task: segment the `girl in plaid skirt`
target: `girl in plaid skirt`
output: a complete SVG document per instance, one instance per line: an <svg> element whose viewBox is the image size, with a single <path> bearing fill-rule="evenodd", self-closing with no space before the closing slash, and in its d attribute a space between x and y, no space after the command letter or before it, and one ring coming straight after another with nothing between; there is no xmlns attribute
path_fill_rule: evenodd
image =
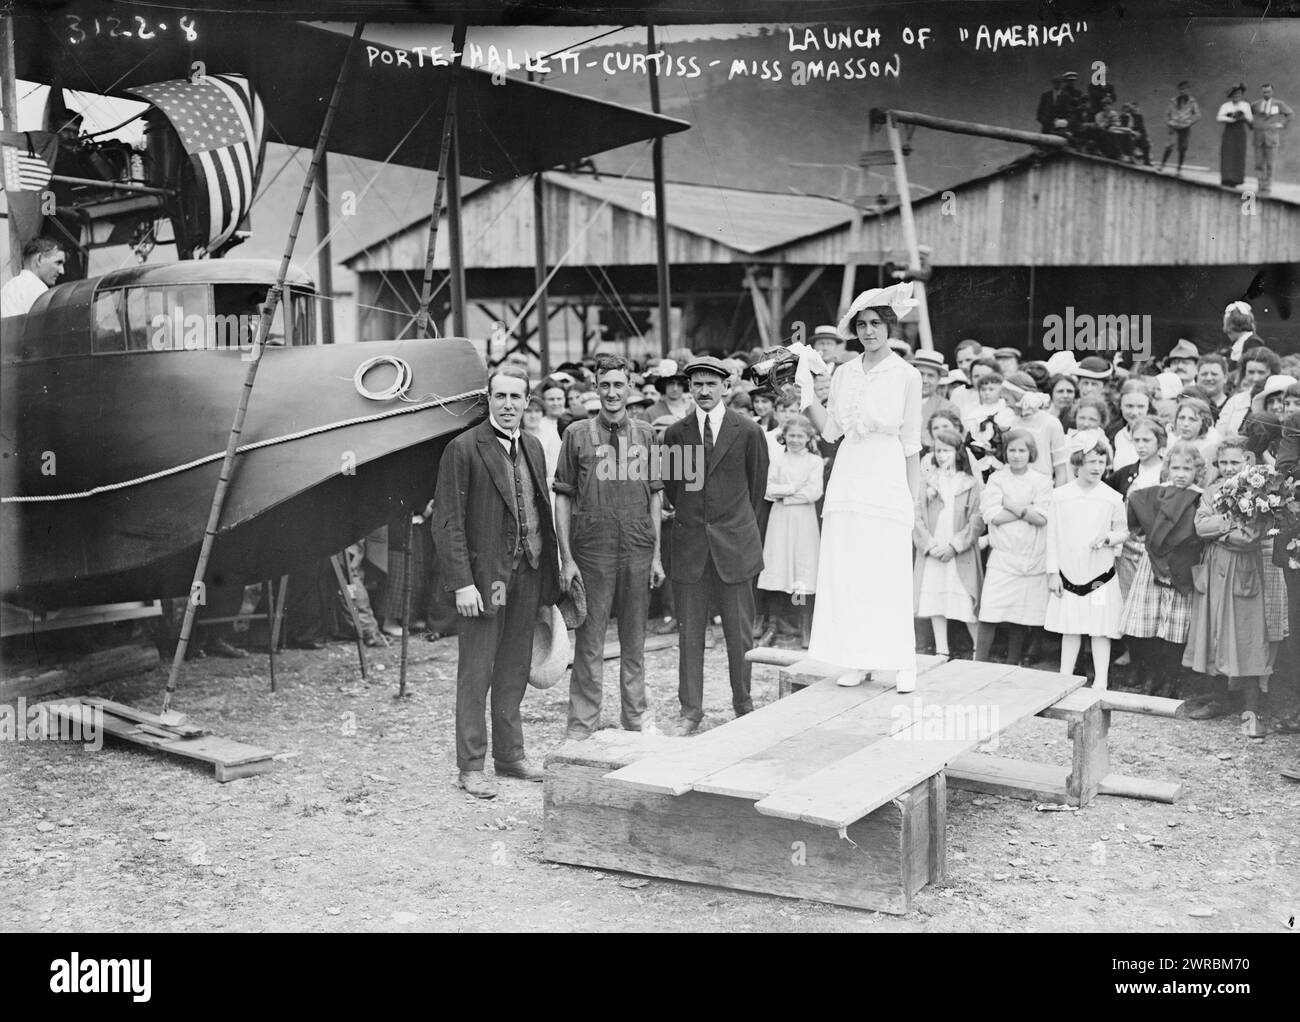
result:
<svg viewBox="0 0 1300 1022"><path fill-rule="evenodd" d="M1199 561L1204 543L1195 530L1195 516L1206 466L1199 449L1190 442L1174 443L1166 457L1160 486L1141 488L1129 495L1127 514L1130 533L1143 539L1143 550L1130 585L1121 617L1121 629L1133 654L1137 678L1147 694L1169 694L1176 685L1191 619L1192 569Z"/></svg>

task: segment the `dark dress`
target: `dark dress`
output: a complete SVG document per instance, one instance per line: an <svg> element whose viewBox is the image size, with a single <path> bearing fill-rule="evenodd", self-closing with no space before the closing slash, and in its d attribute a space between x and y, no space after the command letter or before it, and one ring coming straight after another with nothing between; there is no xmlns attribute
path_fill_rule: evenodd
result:
<svg viewBox="0 0 1300 1022"><path fill-rule="evenodd" d="M1245 120L1224 124L1221 145L1221 184L1228 187L1237 187L1245 181L1246 157L1250 134L1250 124Z"/></svg>

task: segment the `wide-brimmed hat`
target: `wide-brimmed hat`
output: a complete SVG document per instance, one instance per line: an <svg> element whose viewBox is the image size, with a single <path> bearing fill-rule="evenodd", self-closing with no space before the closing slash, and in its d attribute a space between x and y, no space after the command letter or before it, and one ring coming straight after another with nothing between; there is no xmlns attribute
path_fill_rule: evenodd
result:
<svg viewBox="0 0 1300 1022"><path fill-rule="evenodd" d="M1074 352L1069 350L1057 351L1049 357L1046 363L1046 367L1052 376L1062 375L1073 376L1077 372L1078 364Z"/></svg>
<svg viewBox="0 0 1300 1022"><path fill-rule="evenodd" d="M1100 380L1110 379L1114 371L1114 367L1106 360L1097 356L1088 356L1079 362L1073 372L1076 377Z"/></svg>
<svg viewBox="0 0 1300 1022"><path fill-rule="evenodd" d="M1285 374L1275 374L1267 378L1259 394L1254 397L1251 402L1251 410L1255 412L1262 412L1269 397L1279 393L1283 393L1291 386L1299 382L1295 377Z"/></svg>
<svg viewBox="0 0 1300 1022"><path fill-rule="evenodd" d="M1247 90L1246 85L1240 82L1235 84L1228 89L1226 94L1227 98L1231 98L1233 94L1239 91L1244 94Z"/></svg>
<svg viewBox="0 0 1300 1022"><path fill-rule="evenodd" d="M832 339L838 344L843 340L837 327L832 324L830 325L825 324L816 326L808 342L811 345L821 338Z"/></svg>
<svg viewBox="0 0 1300 1022"><path fill-rule="evenodd" d="M899 319L918 306L919 302L913 298L913 282L905 281L885 288L877 288L862 292L854 300L845 314L839 322L837 329L840 337L845 340L857 340L856 336L851 328L857 314L868 308L889 307Z"/></svg>
<svg viewBox="0 0 1300 1022"><path fill-rule="evenodd" d="M970 382L965 372L958 368L950 368L939 384L945 386L955 384L959 384L969 386Z"/></svg>
<svg viewBox="0 0 1300 1022"><path fill-rule="evenodd" d="M1176 359L1186 359L1199 360L1200 356L1199 349L1190 341L1181 337L1167 355L1165 360L1166 362Z"/></svg>
<svg viewBox="0 0 1300 1022"><path fill-rule="evenodd" d="M557 604L566 628L573 629L580 627L587 617L587 603L585 585L580 574L575 575L566 593Z"/></svg>
<svg viewBox="0 0 1300 1022"><path fill-rule="evenodd" d="M918 367L923 365L931 368L939 372L941 377L946 373L947 368L944 356L939 352L927 349L923 349L914 353L911 358L912 365Z"/></svg>
<svg viewBox="0 0 1300 1022"><path fill-rule="evenodd" d="M657 390L661 393L665 393L668 382L675 380L679 381L684 386L688 384L688 380L685 374L679 370L677 362L673 359L663 358L655 371L653 382Z"/></svg>
<svg viewBox="0 0 1300 1022"><path fill-rule="evenodd" d="M558 606L539 606L533 634L531 663L528 681L533 687L541 689L550 688L566 674L570 662L572 649L562 613Z"/></svg>

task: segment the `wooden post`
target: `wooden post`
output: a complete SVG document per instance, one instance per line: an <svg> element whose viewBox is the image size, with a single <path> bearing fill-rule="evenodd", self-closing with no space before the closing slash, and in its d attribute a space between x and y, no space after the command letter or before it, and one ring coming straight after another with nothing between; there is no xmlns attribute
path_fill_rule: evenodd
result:
<svg viewBox="0 0 1300 1022"><path fill-rule="evenodd" d="M321 320L323 344L333 344L335 340L334 329L334 291L332 279L332 251L330 238L330 208L328 170L328 154L324 154L318 170L315 195L315 208L318 243L317 259L319 292L323 299Z"/></svg>
<svg viewBox="0 0 1300 1022"><path fill-rule="evenodd" d="M453 107L451 114L451 146L448 167L448 204L451 293L452 334L462 338L467 335L466 308L466 290L461 212L462 203L458 134L458 119Z"/></svg>
<svg viewBox="0 0 1300 1022"><path fill-rule="evenodd" d="M417 337L422 338L427 336L433 290L432 286L436 243L452 139L452 129L455 117L459 70L462 63L466 29L464 19L459 19L453 29L452 47L455 62L450 74L447 103L444 114L439 161L430 225L419 311L417 317Z"/></svg>
<svg viewBox="0 0 1300 1022"><path fill-rule="evenodd" d="M339 103L365 23L357 22L344 57L299 198L275 283L269 290L257 328L254 345L221 465L217 486L214 492L177 646L164 693L162 715L168 714L180 670L184 662L197 610L196 595L201 592L223 510L249 402L264 348L260 340L266 336L281 298L297 237L316 173L323 156Z"/></svg>
<svg viewBox="0 0 1300 1022"><path fill-rule="evenodd" d="M672 348L670 282L667 249L663 154L664 140L662 135L657 135L652 143L652 156L654 187L657 258L658 306L661 355L666 357ZM660 113L660 101L657 75L652 72L649 76L652 110L656 115ZM647 42L648 52L653 53L657 50L653 24L647 26Z"/></svg>
<svg viewBox="0 0 1300 1022"><path fill-rule="evenodd" d="M18 132L18 105L16 91L16 69L14 47L14 17L10 14L0 17L0 104L5 130ZM22 270L22 246L15 230L12 216L7 225L10 247L10 275L16 275Z"/></svg>
<svg viewBox="0 0 1300 1022"><path fill-rule="evenodd" d="M1082 806L1088 804L1099 792L1102 780L1109 774L1108 736L1111 711L1105 709L1100 701L1082 711L1080 719L1067 725L1072 744L1072 765L1066 784L1071 804Z"/></svg>
<svg viewBox="0 0 1300 1022"><path fill-rule="evenodd" d="M539 172L533 176L533 200L535 267L535 287L538 294L535 311L537 322L537 340L540 357L541 376L544 380L550 373L549 332L546 280L547 276L545 230L545 182L543 173Z"/></svg>
<svg viewBox="0 0 1300 1022"><path fill-rule="evenodd" d="M910 192L898 128L891 115L886 124L890 145L894 155L895 180L899 195L901 222L909 260L909 269L912 274L921 273L921 262L910 196ZM914 280L914 296L918 303L921 348L927 350L934 350L925 292L925 283L920 280Z"/></svg>
<svg viewBox="0 0 1300 1022"><path fill-rule="evenodd" d="M769 304L769 312L772 340L772 344L780 344L783 338L782 327L784 316L784 266L774 265L771 268L771 275L768 294Z"/></svg>
<svg viewBox="0 0 1300 1022"><path fill-rule="evenodd" d="M367 661L360 619L350 587L350 574L344 572L342 561L343 554L333 554L330 558L335 577L343 597L348 607L355 634L361 674L363 681L368 681Z"/></svg>
<svg viewBox="0 0 1300 1022"><path fill-rule="evenodd" d="M266 617L269 659L269 670L270 690L275 693L276 687L274 626L276 609L275 598L275 592L272 580L268 578L265 583Z"/></svg>
<svg viewBox="0 0 1300 1022"><path fill-rule="evenodd" d="M401 625L399 676L399 697L406 696L406 679L409 650L409 628L411 601L413 588L411 576L413 559L412 550L414 539L414 517L408 514L407 519L406 544L403 553L403 576L404 580Z"/></svg>

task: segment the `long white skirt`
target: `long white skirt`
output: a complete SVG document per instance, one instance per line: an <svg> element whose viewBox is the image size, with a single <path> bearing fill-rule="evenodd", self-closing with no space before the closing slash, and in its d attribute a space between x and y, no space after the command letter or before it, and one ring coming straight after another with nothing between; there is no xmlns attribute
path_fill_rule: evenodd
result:
<svg viewBox="0 0 1300 1022"><path fill-rule="evenodd" d="M850 669L869 670L902 670L916 667L913 618L911 526L900 522L853 513L843 512L824 517L816 602L809 647L810 658Z"/></svg>

